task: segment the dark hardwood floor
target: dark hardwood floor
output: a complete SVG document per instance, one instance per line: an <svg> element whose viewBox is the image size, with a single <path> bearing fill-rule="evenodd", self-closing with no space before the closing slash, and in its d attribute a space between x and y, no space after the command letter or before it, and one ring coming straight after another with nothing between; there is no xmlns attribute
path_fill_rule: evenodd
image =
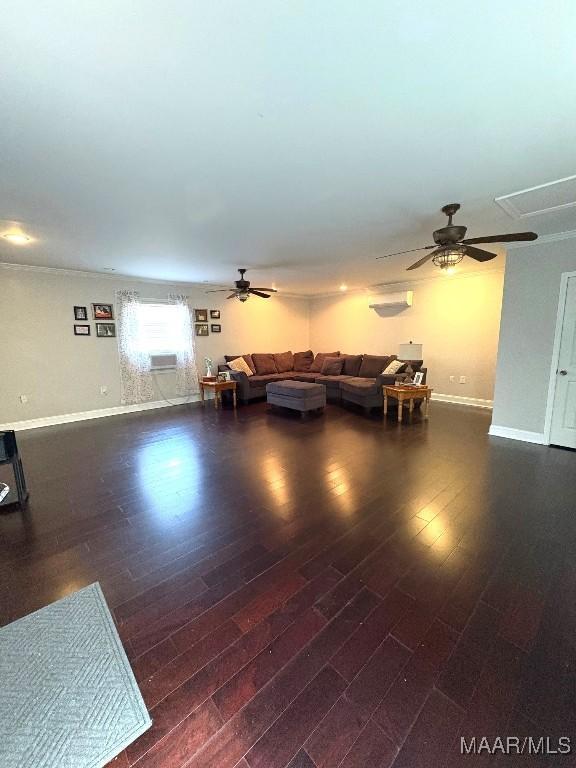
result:
<svg viewBox="0 0 576 768"><path fill-rule="evenodd" d="M101 583L153 719L153 726L114 762L116 768L349 768L574 765L574 757L461 756L459 736L574 736L576 717L576 453L488 438L489 411L433 403L430 421L401 426L334 407L310 421L267 412L264 403L240 408L238 412L180 407L20 433L19 441L31 494L29 510L0 516L0 622L4 624L97 580Z"/></svg>

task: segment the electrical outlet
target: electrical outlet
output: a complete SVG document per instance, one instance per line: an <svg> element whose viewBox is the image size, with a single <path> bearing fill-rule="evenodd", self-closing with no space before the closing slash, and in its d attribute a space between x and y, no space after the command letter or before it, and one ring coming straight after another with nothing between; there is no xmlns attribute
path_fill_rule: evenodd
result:
<svg viewBox="0 0 576 768"><path fill-rule="evenodd" d="M450 383L454 383L455 381L455 377L454 375L450 375L449 378Z"/></svg>
<svg viewBox="0 0 576 768"><path fill-rule="evenodd" d="M459 383L461 384L465 384L467 383L467 379L466 376L462 375L461 375L459 379Z"/></svg>
<svg viewBox="0 0 576 768"><path fill-rule="evenodd" d="M104 396L108 394L108 387L105 385L101 385L100 388L100 394Z"/></svg>
<svg viewBox="0 0 576 768"><path fill-rule="evenodd" d="M27 395L23 394L22 393L19 397L20 402L23 404L24 404L28 403L28 399Z"/></svg>

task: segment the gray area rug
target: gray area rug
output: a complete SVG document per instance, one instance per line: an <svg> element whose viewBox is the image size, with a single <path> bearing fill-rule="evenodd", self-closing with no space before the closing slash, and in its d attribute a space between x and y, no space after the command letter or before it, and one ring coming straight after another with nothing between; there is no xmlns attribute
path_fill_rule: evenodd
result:
<svg viewBox="0 0 576 768"><path fill-rule="evenodd" d="M5 768L101 768L151 726L151 721L99 585L95 583L7 626L0 630L0 767Z"/></svg>

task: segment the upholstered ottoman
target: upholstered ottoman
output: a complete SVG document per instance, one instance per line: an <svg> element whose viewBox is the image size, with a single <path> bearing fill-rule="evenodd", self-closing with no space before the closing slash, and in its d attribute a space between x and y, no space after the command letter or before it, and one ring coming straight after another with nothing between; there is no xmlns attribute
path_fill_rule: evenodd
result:
<svg viewBox="0 0 576 768"><path fill-rule="evenodd" d="M267 401L270 405L283 407L299 411L303 417L308 413L315 410L324 408L326 404L326 389L324 385L320 384L290 380L281 380L283 381L271 382L266 385Z"/></svg>

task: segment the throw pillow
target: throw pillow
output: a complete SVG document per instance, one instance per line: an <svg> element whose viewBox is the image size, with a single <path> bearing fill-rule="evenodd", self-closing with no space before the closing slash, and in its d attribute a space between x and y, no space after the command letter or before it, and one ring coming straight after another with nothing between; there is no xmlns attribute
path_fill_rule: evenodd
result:
<svg viewBox="0 0 576 768"><path fill-rule="evenodd" d="M360 369L359 374L360 377L371 378L376 378L396 356L386 356L364 355Z"/></svg>
<svg viewBox="0 0 576 768"><path fill-rule="evenodd" d="M226 363L228 363L233 360L237 359L239 357L243 357L243 358L250 368L253 374L255 374L256 370L254 365L250 354L246 354L242 355L226 355L224 356Z"/></svg>
<svg viewBox="0 0 576 768"><path fill-rule="evenodd" d="M339 351L335 352L329 353L317 353L311 366L310 369L311 372L320 372L322 368L323 360L327 357L332 357L334 358L339 357Z"/></svg>
<svg viewBox="0 0 576 768"><path fill-rule="evenodd" d="M394 375L400 372L400 370L406 367L406 363L402 361L396 359L391 361L388 365L382 372L385 375Z"/></svg>
<svg viewBox="0 0 576 768"><path fill-rule="evenodd" d="M229 368L236 372L242 372L249 376L254 375L250 367L242 356L228 362Z"/></svg>
<svg viewBox="0 0 576 768"><path fill-rule="evenodd" d="M355 355L341 354L340 358L344 360L344 363L342 373L349 376L358 376L362 361L362 355Z"/></svg>
<svg viewBox="0 0 576 768"><path fill-rule="evenodd" d="M302 372L307 372L309 371L314 359L314 356L312 350L310 350L303 352L298 352L294 354L294 370Z"/></svg>
<svg viewBox="0 0 576 768"><path fill-rule="evenodd" d="M278 373L282 373L294 370L294 357L293 352L289 351L284 353L276 353L273 355L274 359L277 369Z"/></svg>
<svg viewBox="0 0 576 768"><path fill-rule="evenodd" d="M273 354L252 354L252 359L258 375L268 375L278 373Z"/></svg>
<svg viewBox="0 0 576 768"><path fill-rule="evenodd" d="M338 357L326 357L323 361L321 371L320 371L322 375L338 376L341 375L344 363L342 359Z"/></svg>

